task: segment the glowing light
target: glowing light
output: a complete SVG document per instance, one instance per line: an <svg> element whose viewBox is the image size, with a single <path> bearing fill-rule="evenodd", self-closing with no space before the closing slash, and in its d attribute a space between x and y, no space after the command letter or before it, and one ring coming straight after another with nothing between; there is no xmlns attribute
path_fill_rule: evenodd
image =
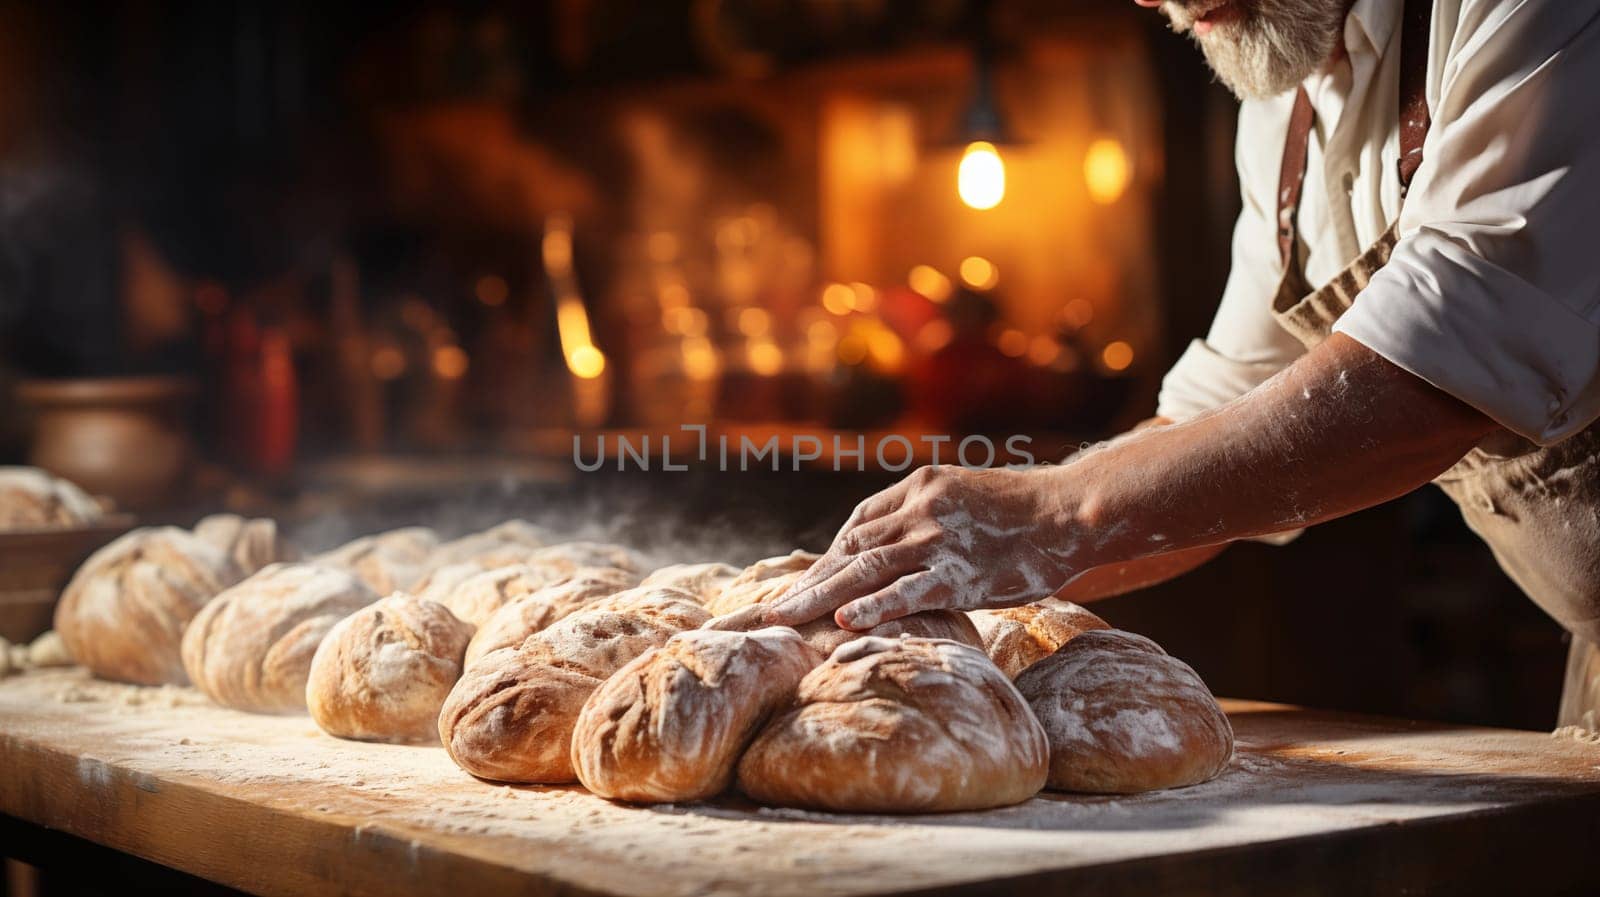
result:
<svg viewBox="0 0 1600 897"><path fill-rule="evenodd" d="M747 336L756 337L766 334L770 329L770 316L764 308L748 307L741 310L738 315L737 324L739 331Z"/></svg>
<svg viewBox="0 0 1600 897"><path fill-rule="evenodd" d="M665 307L675 307L689 304L689 293L687 287L680 282L669 282L659 287L659 302Z"/></svg>
<svg viewBox="0 0 1600 897"><path fill-rule="evenodd" d="M571 220L560 216L551 215L552 223L547 229L541 244L543 262L547 270L556 276L570 275L572 268L572 247Z"/></svg>
<svg viewBox="0 0 1600 897"><path fill-rule="evenodd" d="M947 320L941 318L930 321L923 325L917 332L914 339L914 346L920 351L927 354L932 354L949 345L955 336L953 325Z"/></svg>
<svg viewBox="0 0 1600 897"><path fill-rule="evenodd" d="M1029 345L1027 352L1027 357L1030 362L1041 367L1048 366L1059 358L1061 354L1061 345L1048 335L1042 335L1035 338Z"/></svg>
<svg viewBox="0 0 1600 897"><path fill-rule="evenodd" d="M854 292L848 285L833 283L824 288L821 295L821 300L825 309L832 314L841 316L849 314L853 307L855 300Z"/></svg>
<svg viewBox="0 0 1600 897"><path fill-rule="evenodd" d="M935 303L942 303L948 300L951 294L952 286L949 278L931 266L919 265L912 268L908 275L908 285L916 292Z"/></svg>
<svg viewBox="0 0 1600 897"><path fill-rule="evenodd" d="M425 331L431 327L433 319L433 311L429 305L419 297L409 296L403 300L401 306L400 317L405 324L418 331Z"/></svg>
<svg viewBox="0 0 1600 897"><path fill-rule="evenodd" d="M387 381L396 379L403 374L406 366L406 360L404 354L398 347L390 346L385 346L376 350L371 357L370 365L373 375L378 379Z"/></svg>
<svg viewBox="0 0 1600 897"><path fill-rule="evenodd" d="M874 365L882 371L889 373L899 372L904 360L904 344L893 331L883 327L870 332L867 343L868 350Z"/></svg>
<svg viewBox="0 0 1600 897"><path fill-rule="evenodd" d="M1100 138L1092 142L1086 152L1084 163L1084 175L1089 195L1093 201L1105 205L1113 203L1123 195L1131 179L1130 165L1122 145L1114 138Z"/></svg>
<svg viewBox="0 0 1600 897"><path fill-rule="evenodd" d="M432 364L434 372L442 379L453 380L461 378L467 372L469 365L469 359L465 351L458 346L452 345L444 345L434 350Z"/></svg>
<svg viewBox="0 0 1600 897"><path fill-rule="evenodd" d="M696 337L684 340L682 348L685 374L692 380L708 380L716 376L719 365L716 351L705 337Z"/></svg>
<svg viewBox="0 0 1600 897"><path fill-rule="evenodd" d="M1022 356L1027 352L1029 341L1027 335L1020 330L1012 329L1006 329L1000 333L996 341L996 345L1001 352L1009 357L1017 358Z"/></svg>
<svg viewBox="0 0 1600 897"><path fill-rule="evenodd" d="M1092 303L1082 297L1069 301L1063 308L1060 314L1061 320L1076 329L1080 329L1086 326L1094 319L1094 307Z"/></svg>
<svg viewBox="0 0 1600 897"><path fill-rule="evenodd" d="M754 341L749 346L747 352L748 363L752 371L762 376L774 376L782 370L784 358L781 349L774 343L768 340Z"/></svg>
<svg viewBox="0 0 1600 897"><path fill-rule="evenodd" d="M854 282L849 285L851 292L850 307L854 310L862 312L870 312L877 306L877 293L870 285L860 282Z"/></svg>
<svg viewBox="0 0 1600 897"><path fill-rule="evenodd" d="M1131 364L1134 358L1134 351L1130 344L1125 341L1117 340L1106 345L1102 351L1102 360L1106 367L1113 371L1121 371L1127 369Z"/></svg>
<svg viewBox="0 0 1600 897"><path fill-rule="evenodd" d="M839 360L844 364L853 366L859 364L866 359L869 351L868 340L863 334L852 332L840 340L837 348Z"/></svg>
<svg viewBox="0 0 1600 897"><path fill-rule="evenodd" d="M808 326L806 332L808 340L813 343L830 346L837 340L837 331L833 324L826 320L817 320Z"/></svg>
<svg viewBox="0 0 1600 897"><path fill-rule="evenodd" d="M593 379L599 377L604 371L606 364L605 356L594 345L582 345L575 348L567 357L567 364L572 373L576 376L583 379Z"/></svg>
<svg viewBox="0 0 1600 897"><path fill-rule="evenodd" d="M507 283L503 278L493 275L485 275L478 280L475 287L475 294L478 300L485 306L496 307L503 305L509 294L509 288Z"/></svg>
<svg viewBox="0 0 1600 897"><path fill-rule="evenodd" d="M670 333L691 336L702 336L706 332L707 320L705 312L698 308L683 306L667 308L662 315L663 327Z"/></svg>
<svg viewBox="0 0 1600 897"><path fill-rule="evenodd" d="M990 261L978 256L969 256L961 262L959 268L959 274L963 283L974 290L985 291L990 290L998 284L999 276L997 267Z"/></svg>
<svg viewBox="0 0 1600 897"><path fill-rule="evenodd" d="M958 192L962 201L971 208L981 210L993 208L1001 202L1004 196L1006 183L1004 164L994 144L983 141L977 141L968 145L958 166Z"/></svg>

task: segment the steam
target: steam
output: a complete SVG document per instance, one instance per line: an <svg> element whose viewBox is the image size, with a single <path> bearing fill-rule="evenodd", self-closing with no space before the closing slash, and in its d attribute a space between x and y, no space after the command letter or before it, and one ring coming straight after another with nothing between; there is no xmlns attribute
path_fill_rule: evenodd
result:
<svg viewBox="0 0 1600 897"><path fill-rule="evenodd" d="M718 561L743 566L762 558L788 553L801 545L827 545L834 531L817 526L800 532L766 514L726 511L704 514L669 506L670 497L643 492L596 495L553 494L528 487L511 476L491 485L417 498L375 500L367 508L331 508L308 514L302 521L285 525L292 540L312 553L328 550L357 537L406 526L428 526L446 540L480 531L510 519L521 519L550 531L558 541L588 540L620 544L642 553L655 565Z"/></svg>

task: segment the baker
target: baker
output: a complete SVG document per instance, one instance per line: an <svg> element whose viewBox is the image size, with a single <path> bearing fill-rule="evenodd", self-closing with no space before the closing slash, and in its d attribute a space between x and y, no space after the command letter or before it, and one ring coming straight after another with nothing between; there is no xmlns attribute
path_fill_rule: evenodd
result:
<svg viewBox="0 0 1600 897"><path fill-rule="evenodd" d="M1233 237L1231 274L1209 335L1194 342L1165 377L1153 420L1062 465L1016 470L923 469L859 504L822 559L767 613L771 623L794 624L828 614L853 630L919 610L1018 604L1056 593L1081 603L1125 592L1192 570L1237 540L1274 539L1400 496L1431 481L1442 487L1520 587L1574 636L1558 722L1596 727L1600 713L1600 388L1600 249L1594 224L1600 192L1600 0L1137 0L1194 37L1218 77L1242 99L1235 152L1243 203Z"/></svg>

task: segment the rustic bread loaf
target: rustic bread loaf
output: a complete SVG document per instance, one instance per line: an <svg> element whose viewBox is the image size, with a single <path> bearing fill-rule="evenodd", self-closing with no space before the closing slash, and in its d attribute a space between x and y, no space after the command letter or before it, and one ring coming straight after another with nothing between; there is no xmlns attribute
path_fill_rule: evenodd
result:
<svg viewBox="0 0 1600 897"><path fill-rule="evenodd" d="M445 701L439 717L439 734L452 760L472 775L496 781L559 784L576 780L571 760L571 733L586 698L619 668L649 648L664 644L672 634L701 625L708 615L687 592L658 589L640 593L630 604L580 611L527 638L518 646L496 650L469 664Z"/></svg>
<svg viewBox="0 0 1600 897"><path fill-rule="evenodd" d="M381 596L397 590L410 589L430 568L430 557L438 543L437 535L427 527L411 526L359 538L312 559L321 565L345 568L353 572L374 592Z"/></svg>
<svg viewBox="0 0 1600 897"><path fill-rule="evenodd" d="M1074 603L1051 597L1031 604L996 610L977 610L969 613L972 622L982 637L982 647L1008 677L1015 679L1023 670L1053 653L1071 639L1088 631L1110 629L1110 625L1096 615Z"/></svg>
<svg viewBox="0 0 1600 897"><path fill-rule="evenodd" d="M74 661L59 633L54 630L49 630L37 636L27 647L23 665L30 668L41 668L73 665Z"/></svg>
<svg viewBox="0 0 1600 897"><path fill-rule="evenodd" d="M644 586L664 586L682 589L698 596L703 606L716 599L740 573L739 569L723 563L676 564L660 568L652 572L639 583Z"/></svg>
<svg viewBox="0 0 1600 897"><path fill-rule="evenodd" d="M270 564L299 560L302 554L298 547L281 534L275 520L268 518L246 518L239 515L225 513L206 516L195 525L194 534L223 550L232 558L243 575L249 575Z"/></svg>
<svg viewBox="0 0 1600 897"><path fill-rule="evenodd" d="M504 606L544 589L575 581L605 584L611 594L635 583L634 575L612 568L581 568L576 571L567 571L551 565L520 564L481 572L464 580L446 592L440 600L458 616L481 628Z"/></svg>
<svg viewBox="0 0 1600 897"><path fill-rule="evenodd" d="M739 756L769 715L789 703L801 678L823 659L791 629L775 627L744 633L700 629L676 633L660 648L651 648L613 674L587 699L573 730L571 761L580 782L602 797L638 802L688 802L711 797L727 789Z"/></svg>
<svg viewBox="0 0 1600 897"><path fill-rule="evenodd" d="M469 579L490 570L498 569L502 566L520 566L513 564L486 567L475 561L470 560L434 567L416 581L408 591L420 598L445 604L454 589Z"/></svg>
<svg viewBox="0 0 1600 897"><path fill-rule="evenodd" d="M187 683L180 647L186 626L208 601L241 578L236 565L223 551L177 526L135 529L96 551L78 569L64 591L55 611L54 626L74 659L101 678L138 684Z"/></svg>
<svg viewBox="0 0 1600 897"><path fill-rule="evenodd" d="M547 546L551 540L551 534L539 527L521 520L510 520L484 531L467 535L440 545L435 549L429 563L436 567L473 561L484 569L524 562L533 550Z"/></svg>
<svg viewBox="0 0 1600 897"><path fill-rule="evenodd" d="M863 631L846 630L838 626L831 615L794 627L804 640L824 656L828 656L841 645L865 636L892 638L903 636L948 639L982 649L983 643L978 631L966 615L958 611L936 610L916 613L882 623ZM765 604L753 604L711 620L703 627L711 630L750 631L765 627Z"/></svg>
<svg viewBox="0 0 1600 897"><path fill-rule="evenodd" d="M550 581L539 578L552 575L550 567L526 568L531 572L496 581L492 572L488 580L480 576L463 584L451 596L452 607L460 607L464 613L479 615L493 604L497 604L481 623L467 650L466 662L469 666L478 658L492 651L521 644L527 637L597 600L631 589L636 578L631 573L609 567L581 568Z"/></svg>
<svg viewBox="0 0 1600 897"><path fill-rule="evenodd" d="M0 466L0 530L83 527L103 517L102 507L95 500L75 484L35 467Z"/></svg>
<svg viewBox="0 0 1600 897"><path fill-rule="evenodd" d="M1050 745L1049 788L1096 793L1132 793L1197 784L1217 776L1226 766L1234 748L1231 725L1200 677L1189 666L1165 653L1155 642L1132 633L1111 629L1085 632L1021 673L1015 683L1042 724Z"/></svg>
<svg viewBox="0 0 1600 897"><path fill-rule="evenodd" d="M783 595L788 589L821 555L797 550L788 555L763 559L747 567L724 588L720 595L705 605L713 616L722 616L747 606L769 602Z"/></svg>
<svg viewBox="0 0 1600 897"><path fill-rule="evenodd" d="M936 812L979 809L1019 803L1043 787L1049 758L1044 733L1014 686L979 649L950 640L866 637L845 644L800 682L795 707L778 717L757 736L738 766L738 788L762 803L848 812Z"/></svg>
<svg viewBox="0 0 1600 897"><path fill-rule="evenodd" d="M306 689L306 705L317 726L333 736L358 740L394 742L437 741L439 708L461 673L463 657L473 628L440 604L399 592L353 612L333 626L312 657Z"/></svg>
<svg viewBox="0 0 1600 897"><path fill-rule="evenodd" d="M376 600L377 595L349 570L309 563L272 564L220 594L197 615L185 633L182 644L183 664L194 685L222 706L256 713L293 713L305 710L306 684L313 655L327 632L340 620Z"/></svg>
<svg viewBox="0 0 1600 897"><path fill-rule="evenodd" d="M623 546L591 541L570 541L532 550L526 562L533 565L552 565L571 571L587 567L611 567L631 573L640 574L651 566L641 554Z"/></svg>

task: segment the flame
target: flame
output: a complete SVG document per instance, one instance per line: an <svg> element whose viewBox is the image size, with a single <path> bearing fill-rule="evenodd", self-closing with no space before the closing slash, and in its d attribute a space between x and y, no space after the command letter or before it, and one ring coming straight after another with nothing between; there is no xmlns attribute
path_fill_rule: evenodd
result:
<svg viewBox="0 0 1600 897"><path fill-rule="evenodd" d="M572 374L581 379L596 379L603 373L607 359L593 342L589 319L581 296L578 291L572 264L572 219L564 214L552 214L548 220L541 247L544 264L556 293L557 330L565 362Z"/></svg>
<svg viewBox="0 0 1600 897"><path fill-rule="evenodd" d="M995 146L986 141L977 141L968 145L958 166L958 193L963 202L971 208L981 210L993 208L1001 202L1005 195L1006 180L1004 164Z"/></svg>

